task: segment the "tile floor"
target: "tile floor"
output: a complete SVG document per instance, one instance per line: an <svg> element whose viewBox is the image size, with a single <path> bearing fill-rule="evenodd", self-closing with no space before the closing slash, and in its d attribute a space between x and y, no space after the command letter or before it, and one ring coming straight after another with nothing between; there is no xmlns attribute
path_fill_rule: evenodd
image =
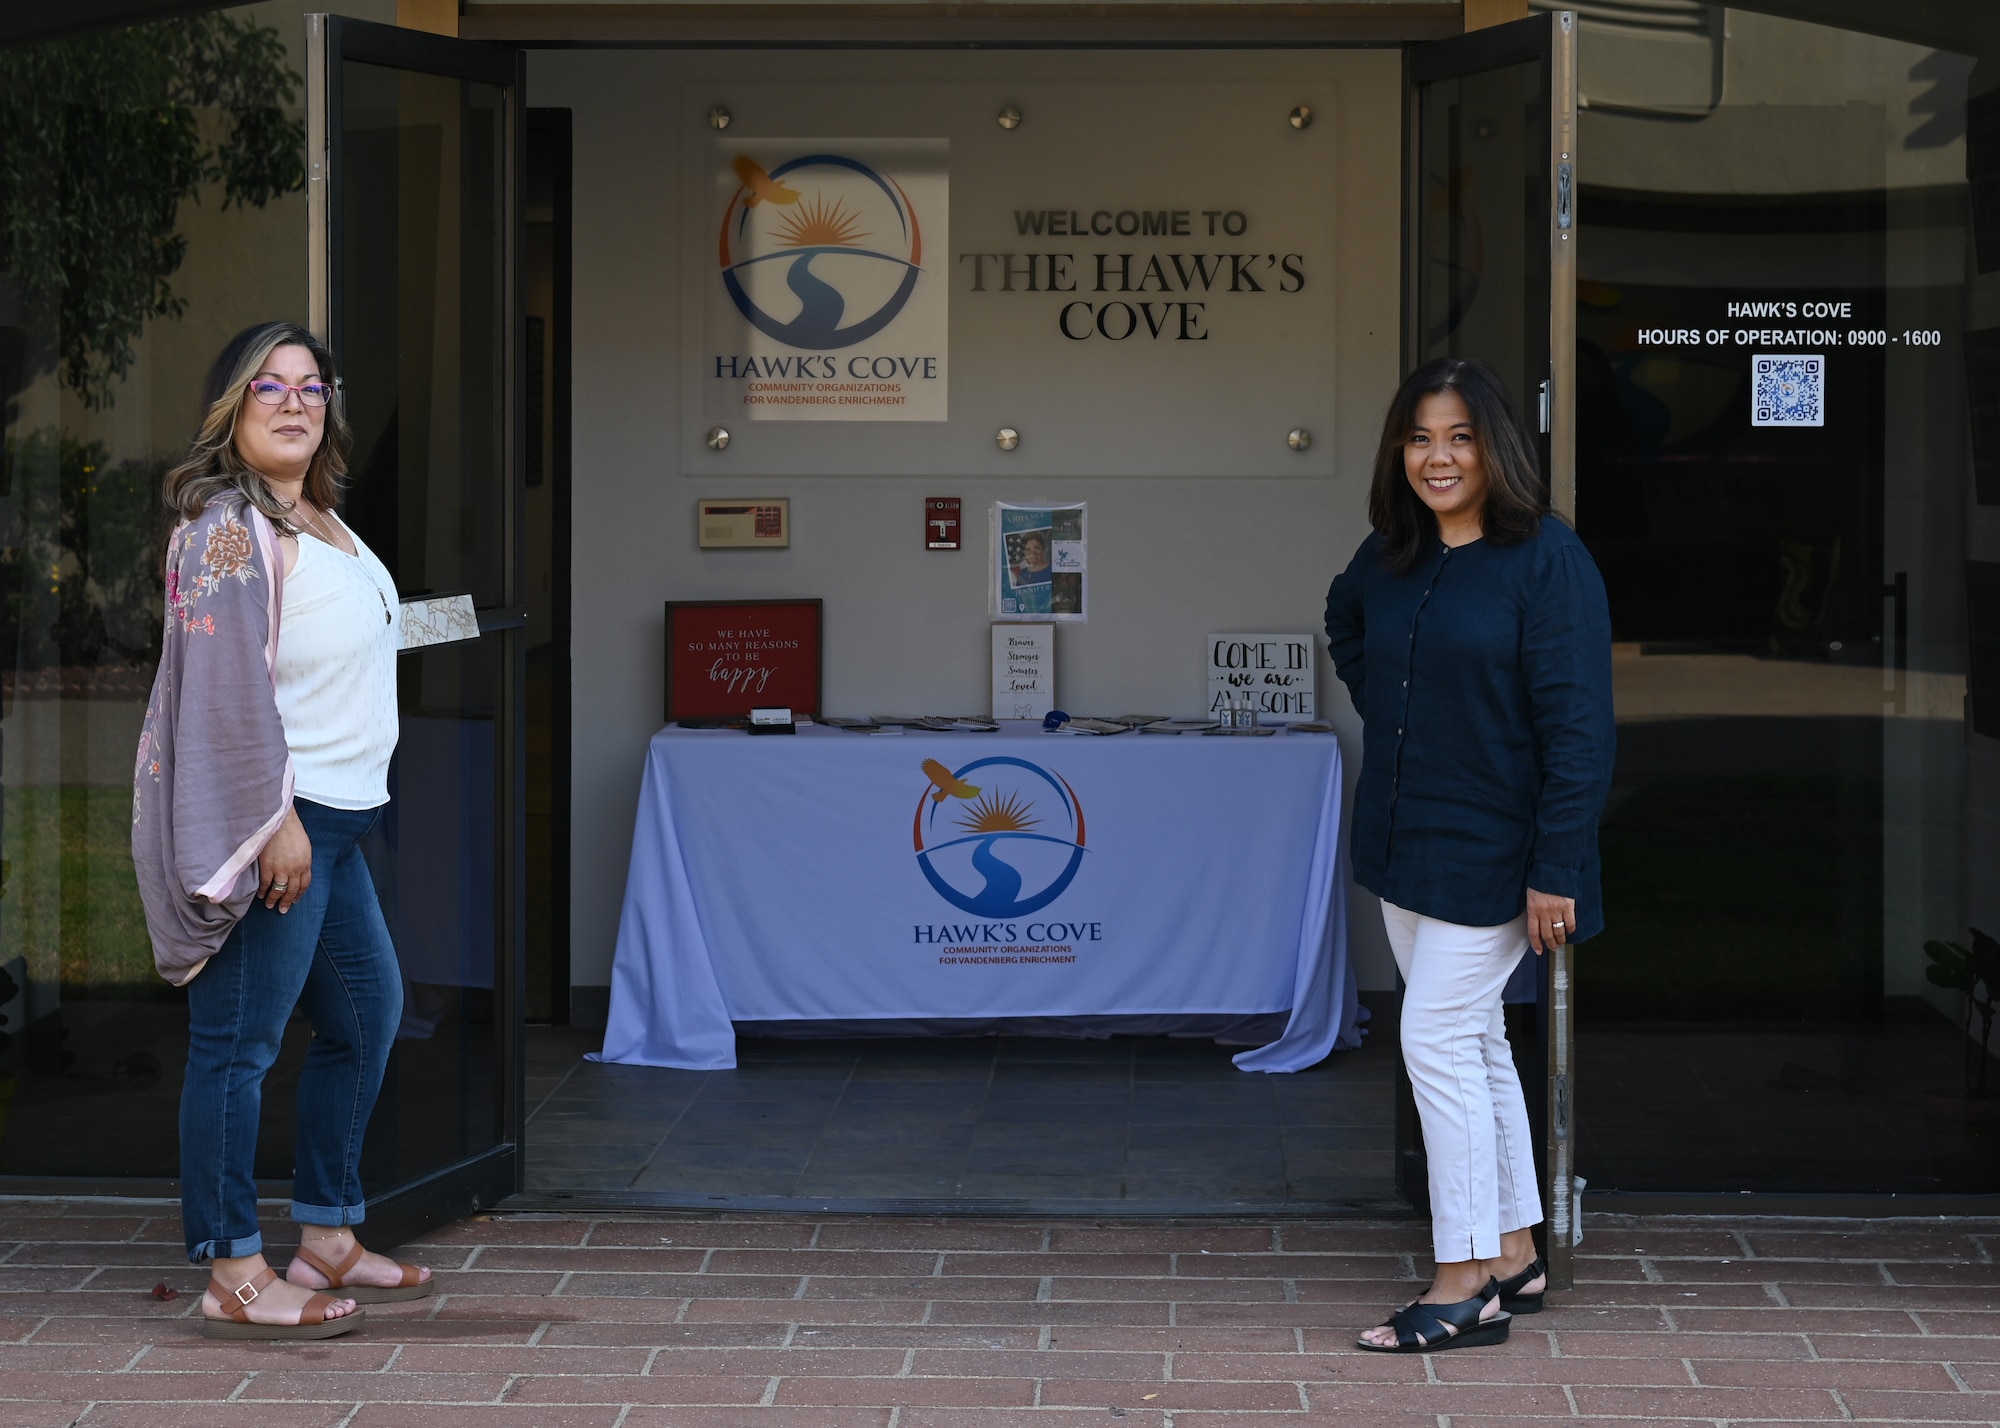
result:
<svg viewBox="0 0 2000 1428"><path fill-rule="evenodd" d="M659 1204L726 1196L744 1199L892 1200L985 1199L1066 1206L1127 1205L1139 1209L1267 1203L1383 1204L1392 1202L1393 1058L1381 1041L1296 1075L1247 1074L1230 1065L1232 1050L1208 1041L1152 1038L1069 1041L999 1038L819 1041L743 1040L734 1071L691 1072L585 1063L580 1054L597 1044L592 1033L539 1028L529 1035L528 1203L563 1194Z"/></svg>
<svg viewBox="0 0 2000 1428"><path fill-rule="evenodd" d="M528 1202L549 1209L564 1195L595 1205L703 1205L716 1198L783 1209L782 1201L1010 1201L1105 1213L1122 1206L1153 1213L1316 1204L1393 1211L1394 1005L1382 1003L1367 1047L1292 1076L1245 1075L1229 1064L1230 1049L1195 1040L1126 1037L1094 1042L1015 1039L802 1041L744 1040L737 1071L693 1073L583 1063L595 1033L532 1028L529 1035ZM1691 1024L1585 1026L1578 1040L1578 1168L1596 1190L1812 1193L1987 1193L2000 1183L2000 1100L1968 1102L1956 1093L1965 1045L1955 1029L1936 1017L1834 1027Z"/></svg>

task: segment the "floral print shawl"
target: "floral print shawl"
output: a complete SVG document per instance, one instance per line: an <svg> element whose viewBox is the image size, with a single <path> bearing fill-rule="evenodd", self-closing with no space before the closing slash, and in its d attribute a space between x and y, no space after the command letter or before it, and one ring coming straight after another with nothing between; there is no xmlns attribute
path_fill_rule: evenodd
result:
<svg viewBox="0 0 2000 1428"><path fill-rule="evenodd" d="M139 741L135 771L132 852L158 970L170 983L186 985L218 949L247 910L257 887L257 859L291 808L294 771L278 709L273 674L279 633L283 575L276 528L257 508L234 496L220 498L172 532L166 554L166 618L162 656Z"/></svg>

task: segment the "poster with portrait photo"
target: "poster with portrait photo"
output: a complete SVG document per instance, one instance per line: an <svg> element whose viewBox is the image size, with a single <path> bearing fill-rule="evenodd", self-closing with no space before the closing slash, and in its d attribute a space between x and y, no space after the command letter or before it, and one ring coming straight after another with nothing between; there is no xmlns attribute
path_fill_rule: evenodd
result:
<svg viewBox="0 0 2000 1428"><path fill-rule="evenodd" d="M1087 616L1087 571L1086 502L1054 506L995 503L992 513L991 573L992 615L998 620L1082 620Z"/></svg>

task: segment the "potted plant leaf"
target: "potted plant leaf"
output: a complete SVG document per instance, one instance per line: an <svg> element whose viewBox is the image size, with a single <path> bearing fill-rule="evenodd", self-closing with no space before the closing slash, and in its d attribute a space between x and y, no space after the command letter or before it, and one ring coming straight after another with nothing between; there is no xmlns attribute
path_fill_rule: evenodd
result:
<svg viewBox="0 0 2000 1428"><path fill-rule="evenodd" d="M1990 1042L1996 1011L2000 1009L2000 941L1972 928L1970 949L1954 942L1930 941L1924 945L1931 964L1926 968L1926 979L1935 986L1960 993L1964 1000L1962 1030L1964 1035L1963 1102L1968 1120L1990 1118L2000 1107L1989 1091ZM1972 1036L1973 1016L1979 1019L1979 1035Z"/></svg>

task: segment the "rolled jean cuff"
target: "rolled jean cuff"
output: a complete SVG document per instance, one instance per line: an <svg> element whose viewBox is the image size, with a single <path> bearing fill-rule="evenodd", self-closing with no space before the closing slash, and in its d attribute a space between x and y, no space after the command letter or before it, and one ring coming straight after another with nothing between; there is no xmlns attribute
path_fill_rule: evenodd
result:
<svg viewBox="0 0 2000 1428"><path fill-rule="evenodd" d="M291 1217L295 1222L324 1227L341 1227L357 1225L365 1221L365 1205L333 1207L309 1204L295 1199L292 1204Z"/></svg>
<svg viewBox="0 0 2000 1428"><path fill-rule="evenodd" d="M189 1263L200 1264L219 1258L242 1258L263 1253L264 1242L260 1232L253 1232L250 1236L232 1239L213 1239L200 1242L192 1246L189 1252Z"/></svg>

